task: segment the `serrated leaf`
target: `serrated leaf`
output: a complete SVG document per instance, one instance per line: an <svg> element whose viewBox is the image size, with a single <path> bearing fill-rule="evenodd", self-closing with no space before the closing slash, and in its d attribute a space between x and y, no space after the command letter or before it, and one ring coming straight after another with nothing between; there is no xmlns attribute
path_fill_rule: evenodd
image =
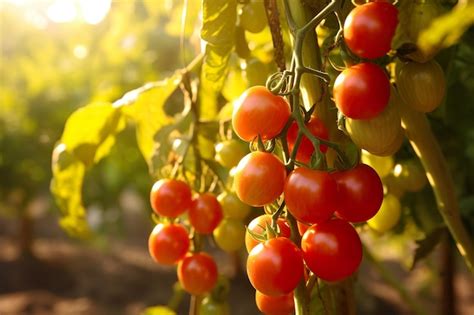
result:
<svg viewBox="0 0 474 315"><path fill-rule="evenodd" d="M411 269L414 268L417 262L427 257L433 250L436 246L442 239L442 237L446 235L447 231L445 227L442 227L435 229L423 239L416 241L417 246L414 257L413 263Z"/></svg>
<svg viewBox="0 0 474 315"><path fill-rule="evenodd" d="M140 315L176 315L176 313L171 309L167 307L163 306L153 306L155 307L150 307L145 309L145 311Z"/></svg>

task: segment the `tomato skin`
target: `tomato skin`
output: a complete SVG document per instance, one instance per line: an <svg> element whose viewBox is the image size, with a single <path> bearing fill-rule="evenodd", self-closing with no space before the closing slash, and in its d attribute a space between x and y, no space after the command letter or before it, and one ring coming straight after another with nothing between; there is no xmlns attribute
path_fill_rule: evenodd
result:
<svg viewBox="0 0 474 315"><path fill-rule="evenodd" d="M223 211L224 217L238 220L242 220L246 218L251 211L251 207L244 203L233 193L229 193L224 191L216 197L221 205Z"/></svg>
<svg viewBox="0 0 474 315"><path fill-rule="evenodd" d="M350 12L345 21L343 30L345 42L352 52L361 58L372 59L378 58L383 56L390 50L392 41L398 24L398 11L396 7L390 3L386 2L370 2L356 7Z"/></svg>
<svg viewBox="0 0 474 315"><path fill-rule="evenodd" d="M242 159L237 166L234 178L234 187L237 195L241 201L249 205L257 207L270 203L279 197L283 191L286 177L286 169L283 163L274 154L263 152L251 152Z"/></svg>
<svg viewBox="0 0 474 315"><path fill-rule="evenodd" d="M275 296L291 293L294 290L303 276L303 271L304 267L301 250L290 240L284 237L278 237L266 241L255 246L249 254L247 262L247 273L250 281L255 289L266 295Z"/></svg>
<svg viewBox="0 0 474 315"><path fill-rule="evenodd" d="M441 103L444 97L446 90L446 82L443 70L439 64L434 60L424 63L409 62L403 65L397 75L397 85L400 95L407 105L418 111L425 113L434 111Z"/></svg>
<svg viewBox="0 0 474 315"><path fill-rule="evenodd" d="M165 265L172 265L176 263L184 257L189 249L190 243L187 230L181 224L157 224L149 236L148 246L150 255L157 263Z"/></svg>
<svg viewBox="0 0 474 315"><path fill-rule="evenodd" d="M244 243L245 234L246 232L244 224L240 221L232 219L223 219L217 227L213 232L214 239L218 246L218 247L227 252L232 252L236 251L242 247Z"/></svg>
<svg viewBox="0 0 474 315"><path fill-rule="evenodd" d="M288 103L283 97L272 94L269 90L262 86L255 86L246 90L241 96L238 101L235 102L232 117L232 126L237 135L243 140L250 142L259 135L264 140L268 140L273 138L279 134L285 125L290 115L290 108Z"/></svg>
<svg viewBox="0 0 474 315"><path fill-rule="evenodd" d="M262 293L256 290L255 298L257 307L263 314L268 315L286 315L293 314L294 310L294 296L293 292L284 295L278 296L269 296Z"/></svg>
<svg viewBox="0 0 474 315"><path fill-rule="evenodd" d="M393 172L394 177L400 186L404 187L405 190L412 192L417 192L421 190L425 187L427 183L427 179L425 171L423 167L420 163L415 160L407 160L399 163L394 167Z"/></svg>
<svg viewBox="0 0 474 315"><path fill-rule="evenodd" d="M346 116L353 119L370 119L375 117L383 111L389 102L390 94L390 84L388 78L382 69L378 66L372 63L360 63L346 69L338 75L335 81L333 89L333 95L337 108Z"/></svg>
<svg viewBox="0 0 474 315"><path fill-rule="evenodd" d="M332 219L332 220L312 226L306 231L302 238L301 245L305 262L311 271L318 277L326 281L340 281L352 275L358 268L362 259L362 245L359 237L355 229L348 222L338 219Z"/></svg>
<svg viewBox="0 0 474 315"><path fill-rule="evenodd" d="M215 301L209 296L205 298L204 298L200 306L199 310L199 314L202 315L230 315L229 305L226 302L222 303Z"/></svg>
<svg viewBox="0 0 474 315"><path fill-rule="evenodd" d="M192 195L190 187L183 181L172 179L161 179L154 183L150 193L150 201L152 208L156 214L167 217L176 217L187 211L190 208L192 200Z"/></svg>
<svg viewBox="0 0 474 315"><path fill-rule="evenodd" d="M393 228L398 222L400 218L401 214L401 206L400 202L396 196L389 194L387 194L384 198L380 209L374 217L367 221L367 224L373 229L381 233L383 233Z"/></svg>
<svg viewBox="0 0 474 315"><path fill-rule="evenodd" d="M178 279L185 291L193 295L201 295L210 291L211 291L217 282L217 266L213 258L208 254L200 252L200 253L189 254L189 255L179 262L177 270Z"/></svg>
<svg viewBox="0 0 474 315"><path fill-rule="evenodd" d="M383 186L380 178L373 168L365 164L358 164L355 168L343 171L336 172L333 174L338 186L338 208L335 214L340 218L352 222L363 222L373 217L377 212L382 204L383 196Z"/></svg>
<svg viewBox="0 0 474 315"><path fill-rule="evenodd" d="M369 165L371 167L376 171L380 178L384 178L390 174L395 164L393 156L380 156L374 155L362 149L361 161L365 164Z"/></svg>
<svg viewBox="0 0 474 315"><path fill-rule="evenodd" d="M249 230L255 234L260 235L263 233L264 229L267 225L271 226L272 220L271 215L265 214L253 219L248 225L247 230ZM279 236L289 238L291 237L291 229L289 224L287 220L282 218L277 218L277 224L279 228ZM251 234L246 230L245 237L245 243L248 254L257 244L262 243L253 238Z"/></svg>
<svg viewBox="0 0 474 315"><path fill-rule="evenodd" d="M197 196L193 201L191 206L189 210L189 219L191 224L198 233L207 234L212 233L222 220L223 216L222 208L217 199L212 193L202 193Z"/></svg>
<svg viewBox="0 0 474 315"><path fill-rule="evenodd" d="M309 225L305 223L298 221L297 220L297 225L299 233L302 236L304 234L311 225Z"/></svg>
<svg viewBox="0 0 474 315"><path fill-rule="evenodd" d="M338 188L335 179L327 172L300 167L292 171L287 178L285 185L284 192L285 200L288 210L297 220L308 223L319 223L328 220L333 214L337 206L337 192Z"/></svg>
<svg viewBox="0 0 474 315"><path fill-rule="evenodd" d="M311 160L311 157L314 151L314 147L310 140L305 136L303 135L302 139L298 148L298 151L296 156L296 160L304 163L309 164ZM325 140L329 140L329 134L327 129L323 122L317 117L312 117L306 124L306 126L313 135L317 137ZM296 122L293 122L289 128L287 134L287 140L290 153L293 149L296 141L298 130L299 129ZM320 151L324 154L327 150L327 145L320 145Z"/></svg>
<svg viewBox="0 0 474 315"><path fill-rule="evenodd" d="M227 140L222 142L217 143L215 147L215 153L216 151L215 157L216 161L223 166L229 169L237 165L240 160L246 155L248 151L239 141L235 140Z"/></svg>

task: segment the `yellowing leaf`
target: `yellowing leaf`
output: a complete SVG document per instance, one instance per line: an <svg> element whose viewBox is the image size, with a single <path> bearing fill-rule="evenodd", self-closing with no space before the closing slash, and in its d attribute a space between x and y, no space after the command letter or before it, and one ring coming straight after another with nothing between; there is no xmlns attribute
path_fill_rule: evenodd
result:
<svg viewBox="0 0 474 315"><path fill-rule="evenodd" d="M167 307L163 306L156 306L154 307L150 307L146 309L145 310L142 314L143 315L176 315L176 313L171 309Z"/></svg>

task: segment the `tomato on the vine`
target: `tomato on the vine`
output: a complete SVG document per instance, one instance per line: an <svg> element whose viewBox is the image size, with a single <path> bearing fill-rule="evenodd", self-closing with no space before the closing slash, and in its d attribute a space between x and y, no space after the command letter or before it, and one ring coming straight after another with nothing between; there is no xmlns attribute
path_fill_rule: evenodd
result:
<svg viewBox="0 0 474 315"><path fill-rule="evenodd" d="M319 223L328 220L333 214L337 207L337 185L335 180L328 172L301 167L292 171L287 178L285 185L284 192L285 200L288 210L297 220L308 223Z"/></svg>
<svg viewBox="0 0 474 315"><path fill-rule="evenodd" d="M244 224L240 221L233 219L223 219L213 232L214 239L218 246L220 248L225 251L230 252L236 251L242 247L244 243L245 234L246 232Z"/></svg>
<svg viewBox="0 0 474 315"><path fill-rule="evenodd" d="M172 265L176 263L184 257L189 249L190 243L187 230L181 224L157 224L149 236L148 246L151 257L157 262L164 265Z"/></svg>
<svg viewBox="0 0 474 315"><path fill-rule="evenodd" d="M339 110L346 116L353 119L370 119L375 117L383 111L389 102L390 94L390 85L388 77L380 67L372 63L367 62L354 65L346 69L338 75L335 81L333 89L334 100Z"/></svg>
<svg viewBox="0 0 474 315"><path fill-rule="evenodd" d="M251 207L240 200L237 195L225 191L220 194L216 197L221 205L223 211L224 217L230 218L238 220L242 220L247 217L251 210Z"/></svg>
<svg viewBox="0 0 474 315"><path fill-rule="evenodd" d="M183 288L189 293L193 295L201 295L211 291L217 282L217 266L213 258L209 255L205 253L200 252L198 253L190 254L180 261L178 265L177 272L179 281Z"/></svg>
<svg viewBox="0 0 474 315"><path fill-rule="evenodd" d="M423 189L427 183L427 177L424 169L422 165L418 161L414 160L404 160L394 166L393 173L395 179L404 189L408 191L415 192L419 191Z"/></svg>
<svg viewBox="0 0 474 315"><path fill-rule="evenodd" d="M156 214L167 217L176 217L187 211L190 207L192 202L192 194L189 185L180 180L172 179L162 179L155 182L150 193L150 202L153 209Z"/></svg>
<svg viewBox="0 0 474 315"><path fill-rule="evenodd" d="M230 311L228 302L223 302L219 303L219 302L212 299L212 297L208 296L201 301L201 304L199 310L199 314L202 315L230 315Z"/></svg>
<svg viewBox="0 0 474 315"><path fill-rule="evenodd" d="M227 141L220 142L215 145L215 158L218 163L227 168L231 168L237 165L240 160L247 154L248 150L243 144L236 140L225 140Z"/></svg>
<svg viewBox="0 0 474 315"><path fill-rule="evenodd" d="M257 235L261 235L267 226L267 225L271 226L272 222L272 218L271 215L265 214L259 216L255 218L249 223L245 236L245 244L248 253L257 245L261 243L253 237L249 231ZM287 220L282 218L278 218L277 223L279 230L279 236L283 237L290 238L291 234L291 230L289 224Z"/></svg>
<svg viewBox="0 0 474 315"><path fill-rule="evenodd" d="M192 204L189 210L189 220L191 224L197 232L204 234L210 234L216 228L223 218L223 214L221 206L218 201L216 197L211 193L202 193L192 200Z"/></svg>
<svg viewBox="0 0 474 315"><path fill-rule="evenodd" d="M335 172L333 175L336 180L338 187L338 206L336 215L342 219L352 222L363 222L373 217L377 212L382 204L383 196L383 186L380 178L373 168L365 164L360 164L353 168L348 170Z"/></svg>
<svg viewBox="0 0 474 315"><path fill-rule="evenodd" d="M294 310L294 296L293 292L284 295L278 296L269 296L262 293L256 290L255 298L257 307L263 314L268 315L286 315L293 314Z"/></svg>
<svg viewBox="0 0 474 315"><path fill-rule="evenodd" d="M261 206L270 203L278 198L283 191L286 177L286 169L283 163L273 154L265 152L252 152L245 156L239 163L236 169L234 179L234 186L237 196L245 203L252 206Z"/></svg>
<svg viewBox="0 0 474 315"><path fill-rule="evenodd" d="M297 151L296 160L307 164L311 162L311 157L314 151L314 147L311 141L304 135L303 135L299 146ZM323 122L317 117L312 117L305 125L314 136L325 140L329 140L329 134L327 129ZM293 122L289 128L287 134L287 139L288 145L290 152L293 150L296 140L299 128L296 122ZM320 145L320 151L324 153L328 150L326 145Z"/></svg>
<svg viewBox="0 0 474 315"><path fill-rule="evenodd" d="M392 41L398 24L398 11L396 7L388 2L379 1L372 2L355 7L346 18L343 29L345 42L352 52L361 58L372 59L382 57L390 50Z"/></svg>
<svg viewBox="0 0 474 315"><path fill-rule="evenodd" d="M318 277L327 281L337 281L345 279L354 273L358 268L362 259L362 245L359 237L356 231L349 222L338 219L333 219L323 223L317 224L310 227L302 237L301 246L303 253L304 260L311 271Z"/></svg>
<svg viewBox="0 0 474 315"><path fill-rule="evenodd" d="M290 239L283 237L276 237L259 244L253 248L249 254L247 262L247 273L250 281L254 288L264 294L274 296L288 294L294 290L303 276L303 270L304 268L302 254L300 250Z"/></svg>
<svg viewBox="0 0 474 315"><path fill-rule="evenodd" d="M232 126L237 135L242 139L249 142L253 140L259 135L264 140L268 140L273 138L279 134L282 130L290 116L290 108L288 103L283 97L272 94L268 89L262 86L254 86L245 91L239 99L235 102L232 117Z"/></svg>
<svg viewBox="0 0 474 315"><path fill-rule="evenodd" d="M361 158L361 162L368 165L374 169L381 178L388 176L391 172L394 166L394 160L393 156L380 156L374 155L364 150L362 150Z"/></svg>
<svg viewBox="0 0 474 315"><path fill-rule="evenodd" d="M397 197L391 194L387 194L384 198L380 209L374 217L367 221L367 224L373 229L381 233L385 232L393 228L398 222L400 218L401 214L401 206L400 202Z"/></svg>

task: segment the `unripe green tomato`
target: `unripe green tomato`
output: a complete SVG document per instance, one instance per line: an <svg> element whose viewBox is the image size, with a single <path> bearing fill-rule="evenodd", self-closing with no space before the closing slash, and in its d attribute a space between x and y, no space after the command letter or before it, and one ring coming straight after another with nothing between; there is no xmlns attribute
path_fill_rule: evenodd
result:
<svg viewBox="0 0 474 315"><path fill-rule="evenodd" d="M249 86L253 86L260 85L265 86L269 72L267 66L259 60L257 59L252 59L248 61L247 62L245 68L245 72L247 80L249 84Z"/></svg>
<svg viewBox="0 0 474 315"><path fill-rule="evenodd" d="M398 198L388 193L384 198L381 206L379 210L376 215L366 222L373 229L381 233L383 233L393 228L398 222L400 218L401 214L401 206Z"/></svg>
<svg viewBox="0 0 474 315"><path fill-rule="evenodd" d="M394 161L393 156L380 156L374 155L364 150L362 150L361 161L365 164L369 165L370 166L374 169L381 178L385 177L391 173L394 166Z"/></svg>
<svg viewBox="0 0 474 315"><path fill-rule="evenodd" d="M400 185L404 187L407 191L416 192L422 190L425 186L427 182L427 178L424 170L422 166L419 162L412 160L404 161L395 165L393 170L393 174L396 180L399 181Z"/></svg>
<svg viewBox="0 0 474 315"><path fill-rule="evenodd" d="M215 152L214 143L210 140L204 137L200 136L198 136L198 146L200 154L202 158L212 160L215 154Z"/></svg>
<svg viewBox="0 0 474 315"><path fill-rule="evenodd" d="M242 144L236 140L225 140L227 141L220 142L215 145L215 158L218 163L227 168L231 168L237 165L242 158L248 153L248 149Z"/></svg>
<svg viewBox="0 0 474 315"><path fill-rule="evenodd" d="M243 28L248 31L252 33L258 33L264 30L264 29L267 24L267 19L264 6L263 1L250 0L249 3L243 6L240 17L240 23Z"/></svg>
<svg viewBox="0 0 474 315"><path fill-rule="evenodd" d="M226 302L222 303L215 301L210 297L208 296L202 300L200 307L199 312L200 315L230 315L230 311L229 306Z"/></svg>
<svg viewBox="0 0 474 315"><path fill-rule="evenodd" d="M231 252L235 251L239 249L243 246L245 238L245 226L240 220L230 219L227 218L223 220L213 232L214 239L219 248L227 252Z"/></svg>
<svg viewBox="0 0 474 315"><path fill-rule="evenodd" d="M405 187L403 187L401 182L396 178L395 177L392 171L392 173L383 178L382 180L384 187L384 191L389 194L393 195L400 199L400 197L401 199L406 192L406 191Z"/></svg>
<svg viewBox="0 0 474 315"><path fill-rule="evenodd" d="M218 200L221 205L225 218L228 218L238 220L242 220L246 218L251 211L251 207L245 204L233 193L228 193L224 191L217 197Z"/></svg>
<svg viewBox="0 0 474 315"><path fill-rule="evenodd" d="M446 88L446 82L443 70L439 64L434 60L424 63L409 62L401 66L401 68L397 74L397 85L400 96L407 105L418 111L426 113L435 110L441 103L444 97Z"/></svg>

